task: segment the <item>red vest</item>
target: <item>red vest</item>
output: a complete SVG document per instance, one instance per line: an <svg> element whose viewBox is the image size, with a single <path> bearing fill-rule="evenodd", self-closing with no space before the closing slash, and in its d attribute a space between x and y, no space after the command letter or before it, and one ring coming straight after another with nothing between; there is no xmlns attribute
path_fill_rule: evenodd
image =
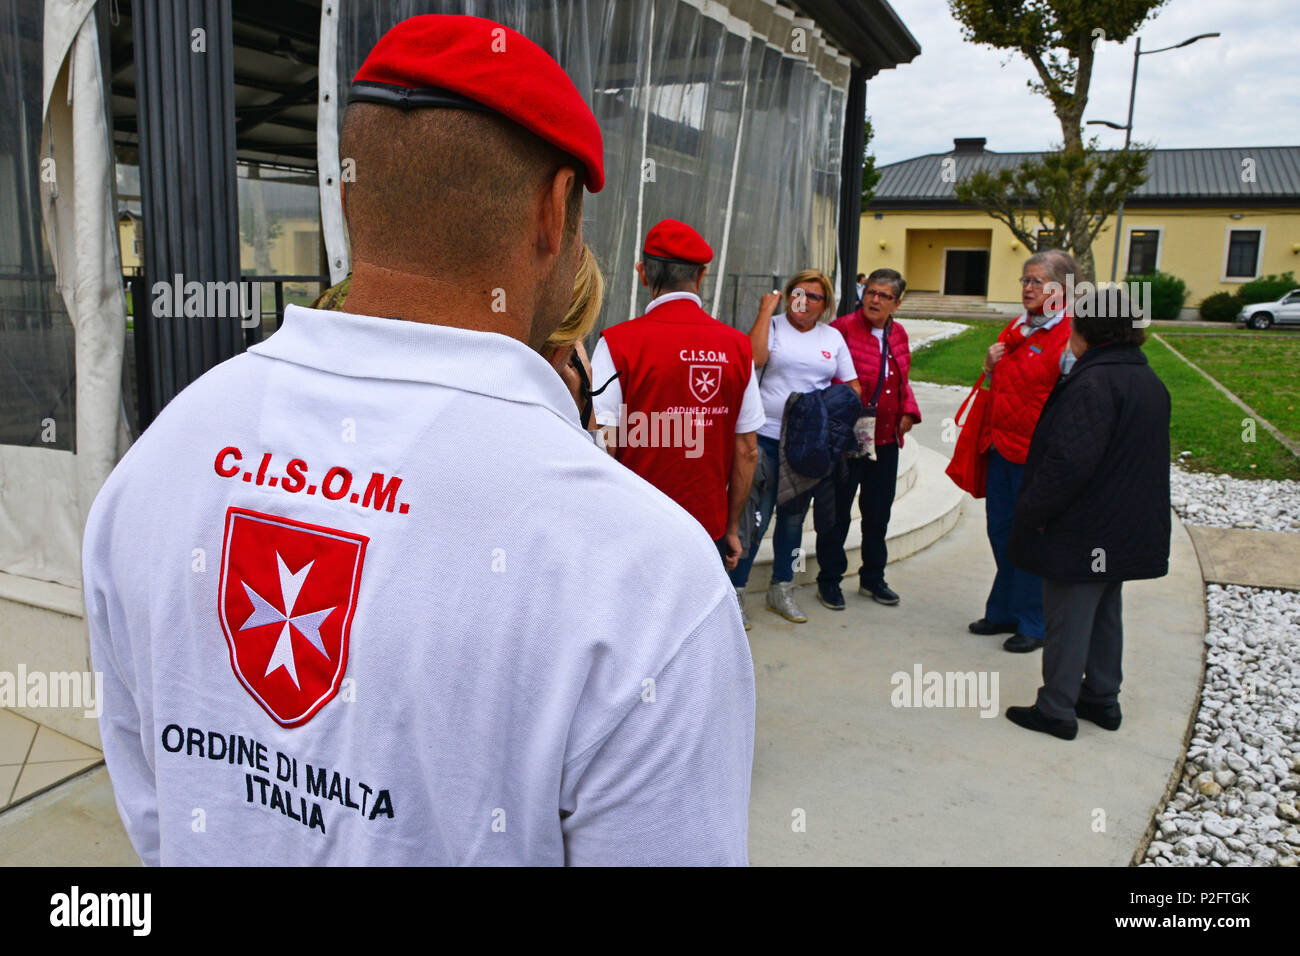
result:
<svg viewBox="0 0 1300 956"><path fill-rule="evenodd" d="M1035 332L1026 338L1020 330L1029 328L1027 322L1018 328L1011 322L997 339L1007 346L1007 352L995 366L991 386L991 424L992 444L1005 459L1016 464L1024 464L1027 458L1030 441L1044 405L1060 374L1060 357L1070 338L1071 317L1067 315L1051 329Z"/></svg>
<svg viewBox="0 0 1300 956"><path fill-rule="evenodd" d="M617 459L680 504L702 524L712 539L720 539L726 531L729 483L733 459L735 427L752 368L752 348L748 336L715 320L690 300L672 300L659 305L642 317L612 326L602 333L619 376L626 413L621 415ZM669 434L668 415L680 419L671 432L681 435L681 417L687 414L697 421L694 447L666 447L658 438Z"/></svg>

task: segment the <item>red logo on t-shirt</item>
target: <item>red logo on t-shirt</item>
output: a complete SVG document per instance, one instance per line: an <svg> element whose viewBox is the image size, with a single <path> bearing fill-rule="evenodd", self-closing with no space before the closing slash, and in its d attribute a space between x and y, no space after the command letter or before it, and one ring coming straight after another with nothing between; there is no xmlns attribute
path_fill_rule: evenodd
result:
<svg viewBox="0 0 1300 956"><path fill-rule="evenodd" d="M832 358L832 352L826 350L822 350L821 354L822 354L824 358L828 360Z"/></svg>
<svg viewBox="0 0 1300 956"><path fill-rule="evenodd" d="M714 365L690 365L688 370L690 391L695 398L702 404L707 403L717 395L721 386L722 374L722 364Z"/></svg>
<svg viewBox="0 0 1300 956"><path fill-rule="evenodd" d="M280 724L290 728L308 722L336 693L346 670L349 636L368 537L235 507L227 511L220 583L219 616L229 647L233 671L250 695Z"/></svg>

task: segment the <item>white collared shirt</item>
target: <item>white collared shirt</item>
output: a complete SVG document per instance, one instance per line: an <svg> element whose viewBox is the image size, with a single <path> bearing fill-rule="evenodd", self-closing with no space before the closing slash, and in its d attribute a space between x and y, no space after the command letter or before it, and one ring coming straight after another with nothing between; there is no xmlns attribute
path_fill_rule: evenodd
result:
<svg viewBox="0 0 1300 956"><path fill-rule="evenodd" d="M646 314L658 306L667 302L681 300L686 300L693 301L697 306L702 308L702 301L697 294L687 291L677 291L675 292L665 293L652 299L647 305L645 310Z"/></svg>
<svg viewBox="0 0 1300 956"><path fill-rule="evenodd" d="M268 340L209 371L174 399L120 462L94 502L84 541L84 587L94 666L104 674L102 744L126 831L146 864L744 864L754 720L753 668L735 597L713 544L694 517L590 443L568 389L540 355L507 336L289 306L283 327ZM299 726L284 726L290 708L320 691L323 704ZM192 827L196 807L204 809L205 833Z"/></svg>

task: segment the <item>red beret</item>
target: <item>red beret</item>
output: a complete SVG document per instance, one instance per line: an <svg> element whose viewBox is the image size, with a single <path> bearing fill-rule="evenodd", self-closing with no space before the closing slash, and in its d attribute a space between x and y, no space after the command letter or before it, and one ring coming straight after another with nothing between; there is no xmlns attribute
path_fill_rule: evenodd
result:
<svg viewBox="0 0 1300 956"><path fill-rule="evenodd" d="M677 261L697 265L704 265L710 262L713 256L713 250L693 228L677 220L665 219L653 226L647 234L644 246L644 254L654 258Z"/></svg>
<svg viewBox="0 0 1300 956"><path fill-rule="evenodd" d="M549 54L522 34L492 21L472 16L431 14L412 17L396 25L380 38L355 76L349 102L375 102L407 108L440 107L474 109L502 115L579 160L586 168L586 187L594 194L604 185L602 135L592 111L567 74Z"/></svg>

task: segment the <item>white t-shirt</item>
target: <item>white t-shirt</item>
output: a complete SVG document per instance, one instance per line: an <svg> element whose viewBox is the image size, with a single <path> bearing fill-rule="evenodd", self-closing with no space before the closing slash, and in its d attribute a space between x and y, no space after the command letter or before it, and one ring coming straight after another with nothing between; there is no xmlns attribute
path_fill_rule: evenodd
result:
<svg viewBox="0 0 1300 956"><path fill-rule="evenodd" d="M758 431L760 435L778 440L786 401L791 393L800 393L827 388L835 377L845 382L855 380L857 375L848 347L838 329L820 322L807 332L801 332L791 324L785 313L772 316L769 337L769 359L761 374L760 392L766 420Z"/></svg>
<svg viewBox="0 0 1300 956"><path fill-rule="evenodd" d="M733 590L703 527L674 502L596 447L580 427L574 401L553 368L534 351L507 336L289 306L283 327L263 343L207 372L173 400L118 464L93 504L83 545L84 588L94 668L104 674L102 747L126 832L147 865L744 864L754 735L754 674Z"/></svg>
<svg viewBox="0 0 1300 956"><path fill-rule="evenodd" d="M602 336L590 358L592 374L592 387L598 389L608 381L608 385L602 393L593 398L593 410L596 423L602 426L614 426L620 422L619 408L624 403L620 380L616 378L610 381L616 370L606 341ZM764 412L759 390L758 379L755 369L751 364L751 374L743 396L735 430L736 434L745 434L759 430L764 420ZM693 300L698 307L702 302L696 294L688 292L665 293L650 301L646 309L647 313L663 303L680 299Z"/></svg>

